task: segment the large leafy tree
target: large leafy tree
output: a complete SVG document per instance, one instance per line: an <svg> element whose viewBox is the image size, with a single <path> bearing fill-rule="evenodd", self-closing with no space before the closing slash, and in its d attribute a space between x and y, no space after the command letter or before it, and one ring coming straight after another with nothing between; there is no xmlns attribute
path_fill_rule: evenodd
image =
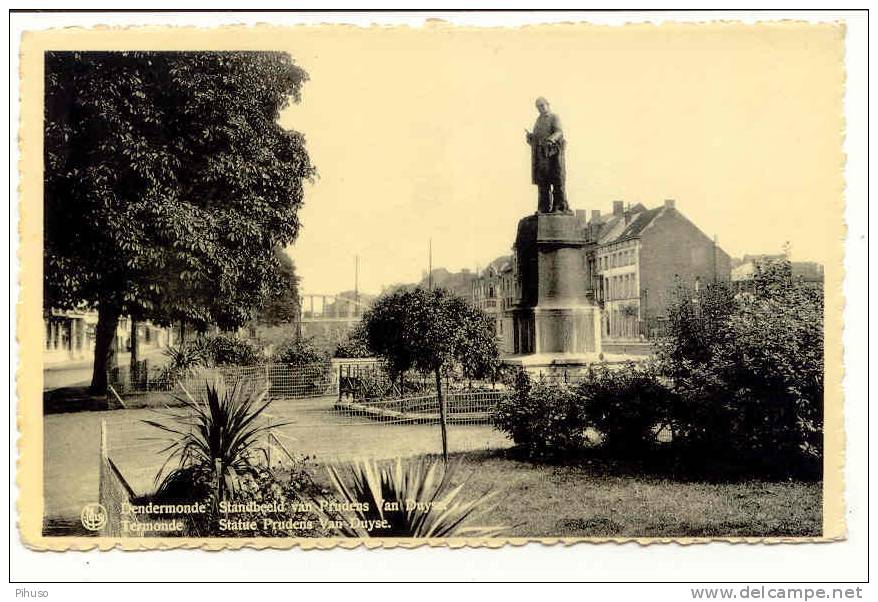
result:
<svg viewBox="0 0 878 602"><path fill-rule="evenodd" d="M281 278L281 285L269 295L257 313L257 322L271 326L275 326L292 323L298 320L300 311L299 280L293 260L282 249L278 248L275 253L279 266Z"/></svg>
<svg viewBox="0 0 878 602"><path fill-rule="evenodd" d="M166 323L181 320L201 326L237 327L251 317L255 308L284 285L276 248L293 243L299 228L297 213L303 198L303 181L314 175L301 134L279 127L278 115L291 98L297 102L307 74L282 52L48 52L45 59L45 218L44 306L62 308L86 306L99 310L92 389L97 393L106 389L106 369L119 316L124 315Z"/></svg>
<svg viewBox="0 0 878 602"><path fill-rule="evenodd" d="M434 374L439 405L443 455L447 459L447 406L442 387L442 374L458 367L463 373L473 376L485 376L498 367L498 352L493 324L489 316L444 289L428 290L417 288L413 290L403 290L378 299L362 318L369 348L387 361L392 371L398 374L411 369Z"/></svg>

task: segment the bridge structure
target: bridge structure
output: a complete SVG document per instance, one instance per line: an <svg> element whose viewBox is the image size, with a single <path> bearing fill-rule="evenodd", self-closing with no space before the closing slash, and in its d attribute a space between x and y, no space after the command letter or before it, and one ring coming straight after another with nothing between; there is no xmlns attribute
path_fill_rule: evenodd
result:
<svg viewBox="0 0 878 602"><path fill-rule="evenodd" d="M297 335L311 340L320 346L331 350L337 344L345 340L352 329L356 327L369 305L361 300L357 294L319 294L309 293L300 295L299 319L297 326Z"/></svg>
<svg viewBox="0 0 878 602"><path fill-rule="evenodd" d="M356 296L352 297L333 294L300 294L300 322L304 324L313 323L339 323L352 324L358 322L369 305L363 302Z"/></svg>

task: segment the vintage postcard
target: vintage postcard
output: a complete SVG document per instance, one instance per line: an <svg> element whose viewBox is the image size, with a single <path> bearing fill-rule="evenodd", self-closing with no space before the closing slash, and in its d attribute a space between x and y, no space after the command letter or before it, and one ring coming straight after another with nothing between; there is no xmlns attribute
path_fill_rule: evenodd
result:
<svg viewBox="0 0 878 602"><path fill-rule="evenodd" d="M845 24L767 21L600 25L575 22L514 27L463 26L437 20L410 27L348 25L58 28L24 33L20 58L20 302L18 306L18 527L24 544L38 550L194 547L500 546L530 542L817 542L844 539L843 325Z"/></svg>

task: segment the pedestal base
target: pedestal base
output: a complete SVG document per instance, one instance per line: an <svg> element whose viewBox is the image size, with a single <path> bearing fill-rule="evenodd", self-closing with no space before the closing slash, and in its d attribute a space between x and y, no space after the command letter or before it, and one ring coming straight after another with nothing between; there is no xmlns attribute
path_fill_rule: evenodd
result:
<svg viewBox="0 0 878 602"><path fill-rule="evenodd" d="M601 353L600 320L600 310L591 304L577 307L546 307L524 308L516 310L513 315L515 340L514 349L517 354L559 354L563 356L581 356L587 354L596 356Z"/></svg>
<svg viewBox="0 0 878 602"><path fill-rule="evenodd" d="M534 376L544 377L574 377L588 369L590 365L605 361L600 354L594 353L577 354L557 353L543 353L520 355L507 357L502 360L504 364L522 369Z"/></svg>
<svg viewBox="0 0 878 602"><path fill-rule="evenodd" d="M540 354L513 355L503 358L502 362L506 365L523 369L533 376L560 377L574 378L579 375L585 373L592 365L615 366L621 366L628 362L637 361L643 361L644 358L633 358L629 356L614 354L592 353L577 354L563 353L544 353Z"/></svg>

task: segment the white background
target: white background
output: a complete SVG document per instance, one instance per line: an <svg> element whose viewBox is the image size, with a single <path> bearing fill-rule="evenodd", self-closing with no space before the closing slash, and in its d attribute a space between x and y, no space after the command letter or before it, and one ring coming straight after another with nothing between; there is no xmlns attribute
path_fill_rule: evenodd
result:
<svg viewBox="0 0 878 602"><path fill-rule="evenodd" d="M98 586L46 584L50 581L153 580L325 581L416 580L495 580L621 582L643 581L718 582L860 582L867 578L866 534L867 486L867 191L867 15L861 12L798 12L578 13L466 13L433 15L456 23L485 24L583 20L593 22L741 20L751 22L781 18L817 21L842 20L847 22L846 169L847 277L845 283L845 418L847 438L846 495L849 538L844 542L813 545L652 545L582 544L571 547L532 545L491 550L460 549L291 551L243 551L220 553L195 551L38 553L23 548L16 528L14 476L15 442L15 371L14 306L18 295L16 277L17 211L18 47L21 31L63 26L158 24L209 25L265 22L286 23L341 21L368 24L373 22L418 24L431 14L175 13L11 14L9 99L10 105L9 183L10 199L10 390L9 427L12 435L10 449L10 579L20 584L6 586L11 596L19 588L48 590L50 599L140 599L270 595L324 597L331 595L407 595L419 598L435 595L433 588L412 588L400 593L356 586L330 594L324 586L269 592L247 585ZM688 585L591 585L580 595L599 600L618 598L673 600L690 600ZM491 587L474 595L494 598L570 595L531 586ZM93 8L118 8L122 4L105 2Z"/></svg>

